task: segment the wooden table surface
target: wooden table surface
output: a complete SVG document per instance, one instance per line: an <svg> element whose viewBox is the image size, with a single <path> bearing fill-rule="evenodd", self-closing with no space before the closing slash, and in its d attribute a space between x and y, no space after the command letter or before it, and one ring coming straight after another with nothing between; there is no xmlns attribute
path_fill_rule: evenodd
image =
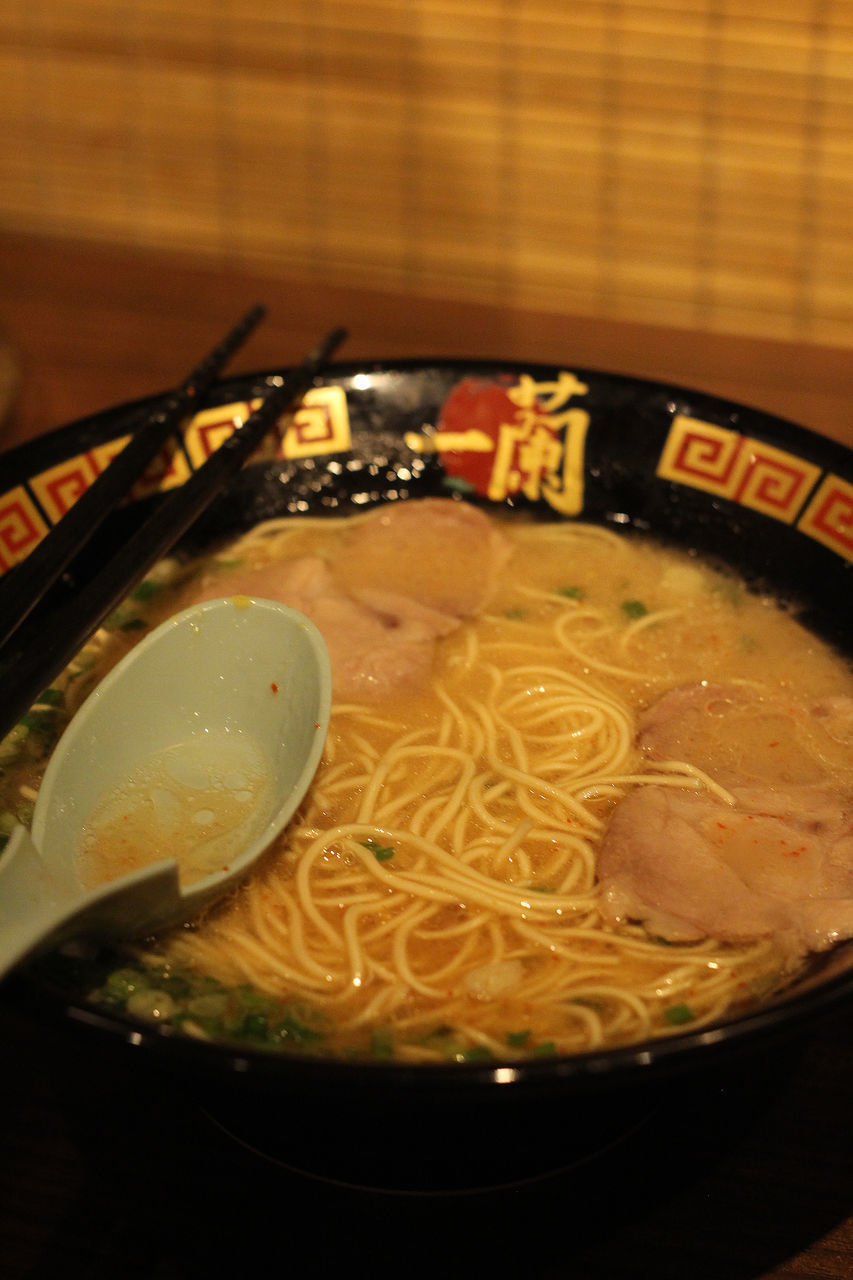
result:
<svg viewBox="0 0 853 1280"><path fill-rule="evenodd" d="M0 1097L0 1277L155 1279L266 1275L270 1256L276 1272L326 1277L356 1259L371 1275L523 1276L539 1280L644 1276L699 1280L853 1277L853 1017L845 1006L808 1025L795 1043L673 1096L632 1136L584 1166L520 1186L465 1197L401 1197L329 1186L258 1160L214 1130L183 1093L145 1091L129 1067L106 1063L63 1028L42 1025L18 1009L0 996L0 1053L5 1087ZM268 305L269 317L234 366L235 370L286 364L298 359L326 329L343 322L352 334L340 357L474 356L554 362L667 378L767 408L853 445L853 360L847 351L690 333L315 286L158 256L0 236L0 333L9 338L20 372L16 407L0 428L6 446L113 403L168 387L256 300ZM571 1133L572 1111L555 1106L549 1122Z"/></svg>

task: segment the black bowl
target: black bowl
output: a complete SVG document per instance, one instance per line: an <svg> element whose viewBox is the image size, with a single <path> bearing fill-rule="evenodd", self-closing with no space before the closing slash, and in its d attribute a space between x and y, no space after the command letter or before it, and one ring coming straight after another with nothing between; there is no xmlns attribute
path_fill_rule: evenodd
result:
<svg viewBox="0 0 853 1280"><path fill-rule="evenodd" d="M853 568L853 451L767 413L684 388L584 369L462 361L337 366L311 391L304 407L191 530L182 546L191 555L272 516L306 512L329 515L425 496L457 495L487 508L496 505L534 516L599 522L704 553L737 570L748 582L790 602L806 625L841 651L849 653ZM853 993L853 942L814 959L791 987L759 1008L709 1027L626 1048L544 1059L415 1065L336 1061L192 1040L163 1026L129 1019L89 1005L71 970L38 962L17 974L6 990L55 1021L74 1024L86 1037L192 1082L227 1126L303 1167L323 1163L314 1120L300 1133L294 1102L324 1102L329 1133L347 1131L349 1151L371 1131L376 1152L375 1108L381 1105L389 1147L382 1158L403 1174L393 1137L400 1114L420 1115L420 1141L439 1148L449 1134L491 1129L496 1104L526 1132L529 1108L606 1096L610 1124L621 1130L677 1080L679 1085L750 1049L761 1052ZM0 556L14 564L106 462L132 411L159 404L157 398L94 415L12 450L0 459ZM107 522L92 547L93 558L131 528L238 422L272 373L223 380L187 434L186 445ZM601 1108L584 1106L596 1119L594 1138L579 1121L557 1144L570 1162L602 1142ZM288 1101L285 1130L270 1131L268 1101ZM440 1106L441 1124L423 1119L426 1102ZM76 585L69 579L57 591L57 602Z"/></svg>

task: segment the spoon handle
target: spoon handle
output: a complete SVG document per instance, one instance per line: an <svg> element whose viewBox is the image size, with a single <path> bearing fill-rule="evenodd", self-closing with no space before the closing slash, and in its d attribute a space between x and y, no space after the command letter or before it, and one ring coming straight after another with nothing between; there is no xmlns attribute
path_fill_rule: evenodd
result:
<svg viewBox="0 0 853 1280"><path fill-rule="evenodd" d="M25 827L19 825L14 829L0 863L0 972L4 973L28 952L40 938L51 933L54 926L63 919L73 900L73 889L62 877L46 865Z"/></svg>
<svg viewBox="0 0 853 1280"><path fill-rule="evenodd" d="M176 916L184 915L175 861L160 862L113 882L104 884L91 891L82 891L76 882L47 864L24 826L16 826L0 861L0 979L29 954L48 948L79 934L104 938L138 936L146 932L152 919L162 920L171 905Z"/></svg>

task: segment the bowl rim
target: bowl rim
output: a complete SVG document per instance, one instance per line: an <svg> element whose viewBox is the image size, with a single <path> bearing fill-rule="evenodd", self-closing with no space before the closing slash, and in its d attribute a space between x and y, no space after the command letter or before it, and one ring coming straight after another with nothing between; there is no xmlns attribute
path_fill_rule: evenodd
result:
<svg viewBox="0 0 853 1280"><path fill-rule="evenodd" d="M68 998L26 970L9 981L10 997L26 1006L34 996L43 1014L95 1033L100 1039L144 1049L153 1059L192 1071L264 1081L287 1079L304 1087L347 1086L408 1091L425 1087L471 1093L486 1086L541 1090L550 1087L597 1087L671 1074L766 1041L770 1034L791 1034L853 995L853 965L849 971L831 976L704 1028L680 1031L631 1045L576 1054L466 1062L406 1063L369 1059L347 1060L194 1039L165 1025L136 1020L86 1004L82 997ZM823 465L853 476L853 450L830 437L763 409L668 381L574 365L531 361L437 356L400 359L351 360L330 365L317 385L348 384L359 378L408 377L433 371L453 377L496 378L524 373L545 376L570 367L577 377L665 401L672 406L690 405L736 424L741 430L761 430L766 436L823 459ZM93 412L0 454L0 485L23 481L56 457L67 457L67 445L79 449L81 439L107 439L126 416L156 406L169 392L158 392ZM257 393L267 380L287 371L280 367L231 375L216 382L209 403L220 407Z"/></svg>

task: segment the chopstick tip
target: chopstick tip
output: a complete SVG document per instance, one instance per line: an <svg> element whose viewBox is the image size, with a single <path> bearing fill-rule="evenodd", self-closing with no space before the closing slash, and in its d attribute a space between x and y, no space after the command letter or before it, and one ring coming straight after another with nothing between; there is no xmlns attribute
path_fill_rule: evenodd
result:
<svg viewBox="0 0 853 1280"><path fill-rule="evenodd" d="M327 361L334 352L346 339L349 335L349 330L344 326L338 326L329 332L321 341L315 350L308 358L311 363L319 364Z"/></svg>

